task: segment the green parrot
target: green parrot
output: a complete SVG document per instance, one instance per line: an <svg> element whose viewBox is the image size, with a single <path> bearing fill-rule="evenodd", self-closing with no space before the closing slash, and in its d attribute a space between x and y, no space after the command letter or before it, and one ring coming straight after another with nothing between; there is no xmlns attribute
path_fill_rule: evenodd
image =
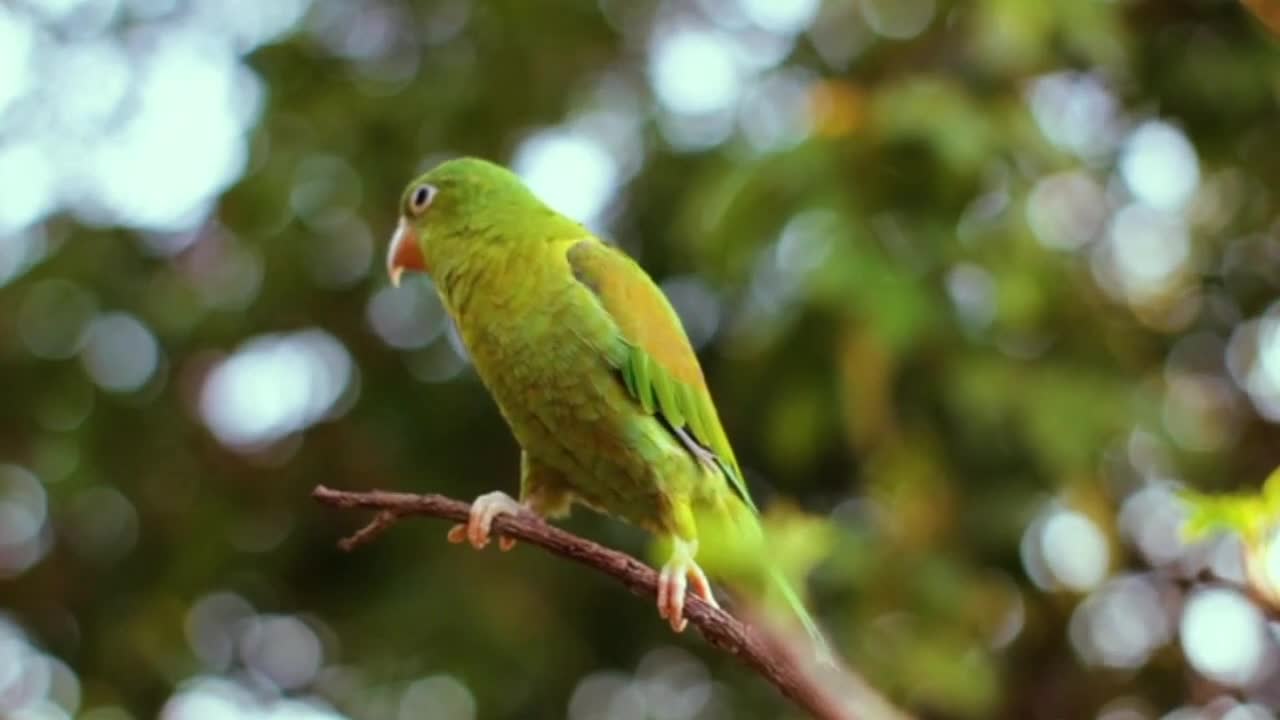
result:
<svg viewBox="0 0 1280 720"><path fill-rule="evenodd" d="M402 195L399 223L389 247L387 265L393 285L405 270L428 272L477 369L522 449L519 502L499 491L479 496L472 505L469 522L451 529L449 540L487 546L492 521L498 514L530 511L546 518L562 517L575 502L648 530L670 544L670 556L659 572L658 610L676 632L684 630L686 590L718 607L706 574L697 561L700 539L730 543L730 551L757 563L767 555L756 510L714 406L699 363L676 314L660 289L638 264L570 219L545 206L511 171L481 159L465 158L444 162L410 184ZM781 572L767 567L764 576L824 651L817 627ZM504 551L515 543L500 537Z"/></svg>

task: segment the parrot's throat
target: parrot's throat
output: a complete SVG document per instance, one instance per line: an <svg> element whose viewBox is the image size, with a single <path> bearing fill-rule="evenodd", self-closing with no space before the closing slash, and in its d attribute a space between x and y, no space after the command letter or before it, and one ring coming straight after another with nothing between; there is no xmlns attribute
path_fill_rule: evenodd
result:
<svg viewBox="0 0 1280 720"><path fill-rule="evenodd" d="M515 299L527 293L531 285L539 284L542 274L541 269L548 264L539 251L543 249L537 244L514 245L492 236L473 234L466 238L466 253L444 255L434 260L432 275L448 309L460 325L484 326L496 319L508 320L523 310Z"/></svg>
<svg viewBox="0 0 1280 720"><path fill-rule="evenodd" d="M517 278L508 278L504 281L501 261L480 242L475 242L467 254L460 257L450 257L440 264L433 273L433 277L447 307L458 323L468 323L473 320L471 311L475 308L474 301L483 298L495 300L509 293L513 282L518 282Z"/></svg>

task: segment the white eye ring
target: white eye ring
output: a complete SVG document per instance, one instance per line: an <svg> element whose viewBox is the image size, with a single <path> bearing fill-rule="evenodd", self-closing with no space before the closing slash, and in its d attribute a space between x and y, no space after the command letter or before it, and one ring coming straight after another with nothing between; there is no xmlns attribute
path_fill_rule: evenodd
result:
<svg viewBox="0 0 1280 720"><path fill-rule="evenodd" d="M428 184L421 184L414 189L409 198L408 207L411 214L415 216L420 215L428 209L436 194L437 190L435 186Z"/></svg>

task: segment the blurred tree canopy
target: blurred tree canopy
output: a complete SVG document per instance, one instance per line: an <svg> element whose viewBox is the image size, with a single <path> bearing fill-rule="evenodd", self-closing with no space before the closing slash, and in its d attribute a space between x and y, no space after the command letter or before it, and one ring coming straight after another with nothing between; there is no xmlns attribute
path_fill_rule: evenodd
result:
<svg viewBox="0 0 1280 720"><path fill-rule="evenodd" d="M604 579L534 550L478 554L443 542L444 525L408 523L353 556L333 547L354 521L311 504L312 485L443 492L461 498L516 486L518 454L424 277L390 290L380 261L405 181L443 158L470 153L510 164L549 202L630 251L665 287L699 349L725 424L757 497L829 519L835 546L809 579L815 609L850 661L906 709L934 718L1271 718L1280 707L1280 657L1263 602L1245 592L1237 539L1186 542L1178 488L1254 489L1280 461L1280 55L1264 24L1231 0L370 0L16 0L0 5L0 685L0 716L19 718L775 718L795 715L769 687L692 636L673 638L651 608ZM613 547L643 553L641 533L580 510L566 526Z"/></svg>

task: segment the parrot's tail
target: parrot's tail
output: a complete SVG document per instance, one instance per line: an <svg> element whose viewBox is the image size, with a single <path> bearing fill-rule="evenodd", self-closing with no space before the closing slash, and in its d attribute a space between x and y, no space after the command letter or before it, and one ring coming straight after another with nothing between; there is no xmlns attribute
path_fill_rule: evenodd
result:
<svg viewBox="0 0 1280 720"><path fill-rule="evenodd" d="M766 528L762 517L755 510L733 496L726 508L736 530L734 535L746 543L739 546L738 556L744 552L752 558L764 558L764 563L752 562L756 583L763 583L765 587L755 586L767 596L772 595L773 599L764 601L764 609L772 608L781 613L789 612L797 620L811 640L819 662L828 665L836 665L835 655L817 623L806 607L801 594L787 577L777 559L770 557L770 543L766 538Z"/></svg>
<svg viewBox="0 0 1280 720"><path fill-rule="evenodd" d="M814 645L820 663L831 666L836 665L835 655L818 625L804 604L803 600L784 575L776 566L770 566L769 571L769 578L785 602L805 631Z"/></svg>

